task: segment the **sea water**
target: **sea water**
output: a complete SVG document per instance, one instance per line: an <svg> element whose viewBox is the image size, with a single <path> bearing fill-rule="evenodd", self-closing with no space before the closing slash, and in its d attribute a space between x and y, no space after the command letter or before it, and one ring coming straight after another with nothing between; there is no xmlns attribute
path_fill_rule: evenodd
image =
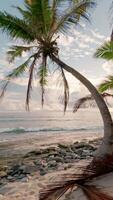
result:
<svg viewBox="0 0 113 200"><path fill-rule="evenodd" d="M71 111L67 111L65 116L63 112L59 111L48 111L42 110L34 112L10 112L1 112L0 115L0 142L5 141L12 141L21 138L27 138L35 136L41 134L60 134L65 133L65 134L69 133L73 133L77 134L79 132L83 132L85 138L85 134L89 133L89 131L92 135L93 133L98 132L99 133L103 131L103 125L101 117L99 111L96 109L82 109L77 112L78 113L74 113Z"/></svg>

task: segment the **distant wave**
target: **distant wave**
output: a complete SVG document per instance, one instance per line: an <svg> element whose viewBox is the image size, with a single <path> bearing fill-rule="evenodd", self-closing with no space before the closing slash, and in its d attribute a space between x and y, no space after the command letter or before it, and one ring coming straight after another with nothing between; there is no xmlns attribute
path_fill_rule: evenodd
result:
<svg viewBox="0 0 113 200"><path fill-rule="evenodd" d="M96 130L100 130L103 128L101 127L96 127L88 128L90 127L86 128L26 128L21 127L17 128L6 128L0 129L0 134L6 134L4 133L15 134L20 134L27 133L31 133L35 132L33 133L39 132L37 133L44 132L76 132L81 131Z"/></svg>

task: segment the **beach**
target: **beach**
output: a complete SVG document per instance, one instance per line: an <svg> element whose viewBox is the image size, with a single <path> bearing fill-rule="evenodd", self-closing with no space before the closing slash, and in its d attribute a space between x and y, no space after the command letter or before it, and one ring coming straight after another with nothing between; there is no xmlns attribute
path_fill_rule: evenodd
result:
<svg viewBox="0 0 113 200"><path fill-rule="evenodd" d="M59 138L59 135L49 136L49 135L44 138L35 138L27 140L22 141L22 140L10 142L5 142L0 145L0 164L1 172L0 177L1 175L0 184L0 200L9 200L14 199L23 200L27 198L29 200L37 200L39 195L39 191L51 180L55 181L59 177L63 174L65 177L67 173L74 173L79 170L79 167L88 165L92 158L95 150L101 142L101 139L96 139L92 141L89 141L90 137L85 138L78 142L78 137L73 134L66 134L68 135L61 134Z"/></svg>
<svg viewBox="0 0 113 200"><path fill-rule="evenodd" d="M79 117L81 113L76 116L68 113L66 117L57 116L57 119L53 119L53 114L49 119L49 124L46 124L45 131L38 132L25 132L21 133L22 127L19 131L12 131L17 129L14 122L15 120L17 124L17 119L11 121L12 117L7 117L9 121L6 125L10 126L10 133L8 127L2 127L0 136L2 139L0 143L0 200L12 200L10 199L19 200L23 200L27 198L29 200L38 199L39 191L50 179L54 181L56 178L54 177L59 177L63 174L72 173L81 166L86 166L91 160L95 151L98 147L101 142L102 134L103 131L100 131L101 127L98 126L98 121L96 128L92 127L92 133L91 130L90 117L96 115L94 110L93 113L89 113L89 118L87 122L86 121L87 129L84 122L86 120ZM34 127L30 127L33 119L29 117L27 123L29 130L30 130ZM76 123L80 124L80 121L82 125L81 130L76 127ZM41 124L43 120L45 124L45 114L41 119ZM98 119L97 118L94 120L100 120L99 113L97 113ZM58 123L56 127L53 127L54 123ZM3 129L7 130L3 135ZM18 115L19 120L22 121L20 116ZM50 127L51 126L52 131L49 133ZM85 112L81 111L85 116ZM27 127L23 127L24 131ZM1 124L5 124L6 121ZM4 117L5 121L7 119ZM72 125L69 127L70 123ZM37 128L35 126L35 131ZM40 130L42 128L38 127ZM60 120L63 119L64 121ZM35 117L36 120L36 114Z"/></svg>

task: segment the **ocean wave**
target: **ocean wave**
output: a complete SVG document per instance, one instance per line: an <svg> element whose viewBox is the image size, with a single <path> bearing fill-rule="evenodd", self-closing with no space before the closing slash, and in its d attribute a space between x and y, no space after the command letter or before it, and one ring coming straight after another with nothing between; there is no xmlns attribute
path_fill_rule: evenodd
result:
<svg viewBox="0 0 113 200"><path fill-rule="evenodd" d="M10 128L0 129L0 134L6 134L4 133L14 134L20 134L27 133L31 133L35 132L33 133L39 132L37 133L44 132L74 132L83 131L94 130L98 130L103 128L101 127L96 127L88 128L90 127L86 128L27 128L20 127L16 128Z"/></svg>

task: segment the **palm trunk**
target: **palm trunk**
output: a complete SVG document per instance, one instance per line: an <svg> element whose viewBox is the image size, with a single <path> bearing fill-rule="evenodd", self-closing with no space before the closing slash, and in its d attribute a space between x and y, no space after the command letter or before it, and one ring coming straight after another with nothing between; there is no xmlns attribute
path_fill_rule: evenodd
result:
<svg viewBox="0 0 113 200"><path fill-rule="evenodd" d="M51 59L58 65L70 73L75 77L82 83L83 83L90 92L94 98L97 104L101 114L103 120L104 128L104 134L103 141L99 148L95 154L95 159L97 159L105 157L108 155L113 155L113 122L110 113L106 104L102 97L98 92L96 88L92 85L93 84L82 75L79 72L72 68L67 65L58 58L56 56L52 55L51 54Z"/></svg>

